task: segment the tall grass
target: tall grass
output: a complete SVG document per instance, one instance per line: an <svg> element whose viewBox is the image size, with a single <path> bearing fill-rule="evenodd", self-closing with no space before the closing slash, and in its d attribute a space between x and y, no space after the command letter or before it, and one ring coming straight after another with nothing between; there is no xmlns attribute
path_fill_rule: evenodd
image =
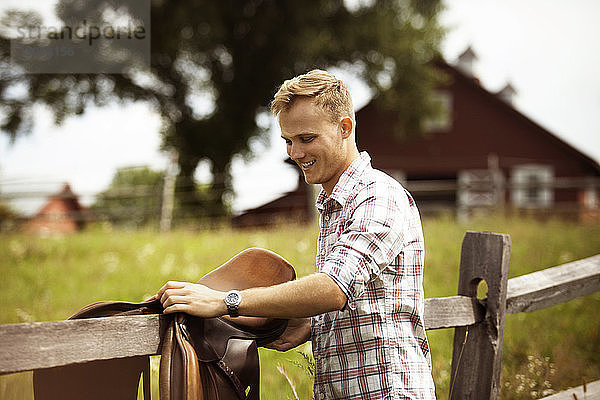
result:
<svg viewBox="0 0 600 400"><path fill-rule="evenodd" d="M139 302L152 294L168 279L195 280L243 249L254 246L268 248L282 255L294 265L300 277L313 272L317 226L283 226L277 229L237 231L228 229L197 231L177 231L162 235L152 231L113 231L95 228L73 236L44 238L13 234L0 236L0 323L9 323L63 319L82 306L97 300L116 299ZM524 399L541 397L541 393L581 384L581 379L594 380L600 378L600 323L597 314L600 303L600 294L596 294L532 313L507 315L504 337L502 399ZM538 222L534 220L490 218L459 224L451 218L425 218L423 222L426 241L425 297L456 295L461 242L466 230L484 230L511 234L512 242L510 273L512 277L600 253L600 226L582 226L562 221ZM288 376L295 383L299 398L310 399L312 383L301 366L302 356L296 351L282 353L261 349L261 399L292 399L292 392L286 378L276 370L282 364ZM432 350L433 372L439 399L448 395L453 330L428 331ZM0 378L0 399L32 399L30 374L15 374Z"/></svg>

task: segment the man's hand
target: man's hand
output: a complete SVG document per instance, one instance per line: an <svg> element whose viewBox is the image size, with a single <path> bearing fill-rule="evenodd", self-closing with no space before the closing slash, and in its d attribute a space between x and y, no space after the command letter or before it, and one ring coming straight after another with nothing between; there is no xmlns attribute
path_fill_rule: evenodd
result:
<svg viewBox="0 0 600 400"><path fill-rule="evenodd" d="M227 308L224 302L225 293L211 289L203 285L188 282L168 281L156 294L152 299L160 299L164 309L163 313L183 312L194 316L206 318L218 317L227 314Z"/></svg>
<svg viewBox="0 0 600 400"><path fill-rule="evenodd" d="M310 318L294 318L289 320L287 328L279 338L271 343L265 345L265 347L281 351L286 351L306 342L306 341L310 339L311 333Z"/></svg>

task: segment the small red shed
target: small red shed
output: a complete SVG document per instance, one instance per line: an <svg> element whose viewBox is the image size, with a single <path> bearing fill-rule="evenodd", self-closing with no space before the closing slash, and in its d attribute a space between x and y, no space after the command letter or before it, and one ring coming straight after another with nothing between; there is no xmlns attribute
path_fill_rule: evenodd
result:
<svg viewBox="0 0 600 400"><path fill-rule="evenodd" d="M81 230L85 224L85 217L86 209L79 203L78 196L74 194L69 184L64 184L63 188L57 193L49 197L45 204L25 225L25 231L30 233L45 234L64 234L73 233Z"/></svg>

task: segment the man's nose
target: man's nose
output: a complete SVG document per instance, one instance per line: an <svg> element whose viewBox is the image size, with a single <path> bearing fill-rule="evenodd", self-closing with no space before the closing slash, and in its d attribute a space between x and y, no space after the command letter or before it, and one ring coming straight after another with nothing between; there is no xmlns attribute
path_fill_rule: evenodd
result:
<svg viewBox="0 0 600 400"><path fill-rule="evenodd" d="M292 143L289 147L288 150L288 154L292 160L297 160L301 159L305 157L305 153L302 146L300 144L296 144Z"/></svg>

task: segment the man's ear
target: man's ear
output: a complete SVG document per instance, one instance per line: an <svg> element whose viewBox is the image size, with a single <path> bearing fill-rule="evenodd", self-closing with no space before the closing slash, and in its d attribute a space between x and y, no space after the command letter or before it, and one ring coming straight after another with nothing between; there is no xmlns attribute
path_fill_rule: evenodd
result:
<svg viewBox="0 0 600 400"><path fill-rule="evenodd" d="M351 134L353 130L354 125L354 121L349 117L345 117L341 119L340 125L342 133L342 137L343 139L347 139Z"/></svg>

